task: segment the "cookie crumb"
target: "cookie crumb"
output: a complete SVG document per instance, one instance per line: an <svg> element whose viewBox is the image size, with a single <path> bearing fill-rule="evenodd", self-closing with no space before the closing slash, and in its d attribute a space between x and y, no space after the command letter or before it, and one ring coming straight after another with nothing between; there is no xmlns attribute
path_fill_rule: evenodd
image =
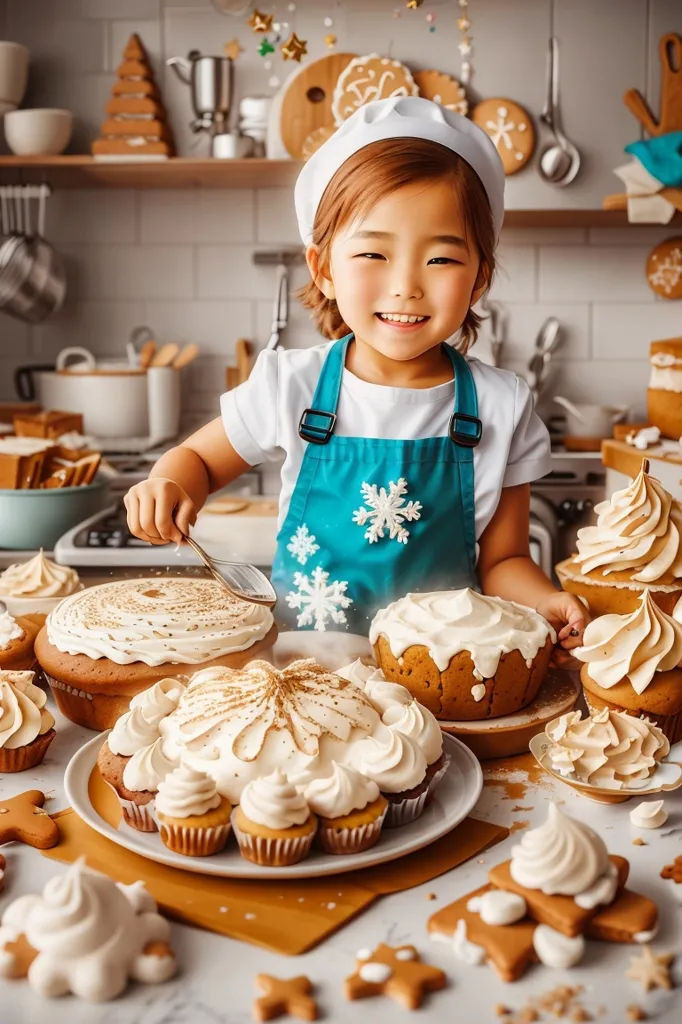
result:
<svg viewBox="0 0 682 1024"><path fill-rule="evenodd" d="M644 1021L648 1020L648 1016L645 1010L638 1005L629 1005L626 1010L627 1017L629 1021Z"/></svg>
<svg viewBox="0 0 682 1024"><path fill-rule="evenodd" d="M503 1004L497 1004L494 1008L495 1014L499 1017L507 1016L512 1013L511 1009Z"/></svg>
<svg viewBox="0 0 682 1024"><path fill-rule="evenodd" d="M426 895L426 900L428 901L432 901L437 899L437 894L433 892L428 892Z"/></svg>
<svg viewBox="0 0 682 1024"><path fill-rule="evenodd" d="M640 846L644 846L648 844L640 837L635 837L632 841L632 845Z"/></svg>
<svg viewBox="0 0 682 1024"><path fill-rule="evenodd" d="M578 1024L583 1024L583 1022L589 1022L593 1019L590 1013L582 1007L578 1007L573 1012L571 1018L572 1022L578 1022Z"/></svg>

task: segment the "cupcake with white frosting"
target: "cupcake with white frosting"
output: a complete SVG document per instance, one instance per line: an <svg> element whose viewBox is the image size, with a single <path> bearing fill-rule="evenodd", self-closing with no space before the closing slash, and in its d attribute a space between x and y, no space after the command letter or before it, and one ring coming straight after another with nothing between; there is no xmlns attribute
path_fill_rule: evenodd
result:
<svg viewBox="0 0 682 1024"><path fill-rule="evenodd" d="M50 744L55 737L54 718L45 708L47 696L42 689L34 684L34 673L30 671L0 671L0 773L18 772L33 768L41 763Z"/></svg>
<svg viewBox="0 0 682 1024"><path fill-rule="evenodd" d="M178 757L170 757L165 753L159 727L161 720L175 709L184 689L183 682L172 677L161 681L132 699L129 711L120 717L99 752L98 766L103 779L115 792L119 800L125 822L140 831L152 832L157 830L154 814L156 793L161 782L178 764Z"/></svg>
<svg viewBox="0 0 682 1024"><path fill-rule="evenodd" d="M218 793L214 780L207 774L182 764L176 768L160 783L156 799L156 816L161 838L165 846L175 852L188 856L209 856L219 852L225 847L230 831L230 817L232 809L229 801Z"/></svg>
<svg viewBox="0 0 682 1024"><path fill-rule="evenodd" d="M242 793L239 806L233 812L232 823L242 857L254 863L264 866L290 866L300 861L309 853L317 827L317 819L304 797L280 769L276 769L269 775L255 779L247 784Z"/></svg>
<svg viewBox="0 0 682 1024"><path fill-rule="evenodd" d="M636 610L645 590L649 591L651 599L669 615L682 594L682 504L669 493L658 480L648 474L649 463L645 458L639 473L626 488L617 491L607 500L595 506L597 524L579 530L577 536L577 554L556 566L556 571L563 589L580 597L588 606L593 617L605 614L627 614Z"/></svg>
<svg viewBox="0 0 682 1024"><path fill-rule="evenodd" d="M58 564L46 557L41 549L38 554L25 563L11 564L0 576L0 599L14 616L29 613L48 614L66 597L82 589L82 585L78 573L72 568Z"/></svg>
<svg viewBox="0 0 682 1024"><path fill-rule="evenodd" d="M381 794L377 784L349 766L332 762L332 772L329 776L312 780L303 790L305 800L318 819L317 841L326 852L332 854L353 854L362 852L374 846L379 839L383 822L388 808L388 802Z"/></svg>
<svg viewBox="0 0 682 1024"><path fill-rule="evenodd" d="M511 714L530 703L535 697L545 676L556 641L556 634L546 620L531 608L465 589L428 593L410 593L379 611L372 622L369 636L378 666L389 681L401 684L440 720L474 720Z"/></svg>
<svg viewBox="0 0 682 1024"><path fill-rule="evenodd" d="M672 744L682 737L682 597L669 616L654 600L654 594L645 589L632 613L602 615L588 624L584 633L582 646L574 650L575 657L582 661L581 678L587 703L591 709L623 710L632 715L648 717L659 727Z"/></svg>
<svg viewBox="0 0 682 1024"><path fill-rule="evenodd" d="M50 614L36 641L36 654L54 692L59 709L74 722L99 731L113 726L118 717L128 709L131 698L165 677L191 674L208 665L240 667L269 649L277 633L271 610L236 599L213 579L164 577L148 579L126 579L92 587L66 598Z"/></svg>
<svg viewBox="0 0 682 1024"><path fill-rule="evenodd" d="M35 642L43 622L43 617L36 615L27 615L15 616L9 612L2 600L0 600L0 670L15 671L33 670L36 666Z"/></svg>
<svg viewBox="0 0 682 1024"><path fill-rule="evenodd" d="M426 805L430 781L427 775L427 761L424 752L414 739L395 729L385 726L380 730L355 745L350 752L349 762L357 771L377 784L381 793L388 801L387 815L384 824L386 828L398 827L411 823L421 815Z"/></svg>

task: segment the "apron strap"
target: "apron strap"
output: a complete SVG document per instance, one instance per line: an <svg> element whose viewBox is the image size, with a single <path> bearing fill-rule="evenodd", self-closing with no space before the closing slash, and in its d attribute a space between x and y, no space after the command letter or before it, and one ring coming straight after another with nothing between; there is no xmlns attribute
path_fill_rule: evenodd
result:
<svg viewBox="0 0 682 1024"><path fill-rule="evenodd" d="M448 433L451 440L458 446L469 448L473 448L478 445L482 437L482 423L478 416L478 408L476 388L471 370L464 356L450 345L444 345L445 350L453 365L455 380L455 395L454 410L449 423Z"/></svg>
<svg viewBox="0 0 682 1024"><path fill-rule="evenodd" d="M329 350L319 376L311 407L304 410L299 423L298 434L303 440L316 444L324 445L328 443L334 431L336 423L336 414L340 393L347 349L354 335L350 334L335 343Z"/></svg>

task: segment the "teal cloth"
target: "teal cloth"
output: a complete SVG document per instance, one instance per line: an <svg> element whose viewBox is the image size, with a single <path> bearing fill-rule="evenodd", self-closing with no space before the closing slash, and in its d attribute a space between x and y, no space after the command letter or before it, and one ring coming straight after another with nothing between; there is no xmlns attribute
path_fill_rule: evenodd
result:
<svg viewBox="0 0 682 1024"><path fill-rule="evenodd" d="M651 175L657 179L664 187L682 187L682 131L668 133L664 135L634 142L625 147L625 151L636 157Z"/></svg>
<svg viewBox="0 0 682 1024"><path fill-rule="evenodd" d="M411 440L338 436L331 428L325 442L325 427L333 428L348 347L351 335L331 346L320 373L311 409L304 412L299 432L308 442L286 518L278 535L272 578L278 597L276 616L279 624L289 628L347 631L366 635L375 611L408 592L477 587L473 450L481 433L475 384L469 367L463 356L448 345L443 347L453 365L456 386L450 436ZM357 509L370 514L375 495L380 504L390 497L393 485L401 485L405 493L396 497L397 508L419 512L419 518L406 518L395 527L407 531L403 541L386 530L372 542L365 536L374 519L358 523Z"/></svg>

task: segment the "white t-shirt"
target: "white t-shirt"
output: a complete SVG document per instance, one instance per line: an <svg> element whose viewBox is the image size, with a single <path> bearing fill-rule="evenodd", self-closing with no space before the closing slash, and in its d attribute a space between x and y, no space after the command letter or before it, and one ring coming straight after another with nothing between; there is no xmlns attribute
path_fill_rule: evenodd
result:
<svg viewBox="0 0 682 1024"><path fill-rule="evenodd" d="M310 407L323 363L333 341L306 349L261 352L246 382L221 396L221 412L226 434L237 453L251 465L280 458L284 451L278 525L284 521L307 444L297 432L303 410ZM483 424L482 440L474 450L475 514L477 540L482 534L497 508L502 488L529 482L546 475L551 469L549 433L535 411L531 394L526 382L510 371L494 368L467 356L477 390L479 416ZM399 388L365 382L344 368L335 432L339 435L408 440L447 435L454 402L454 380L426 389Z"/></svg>

